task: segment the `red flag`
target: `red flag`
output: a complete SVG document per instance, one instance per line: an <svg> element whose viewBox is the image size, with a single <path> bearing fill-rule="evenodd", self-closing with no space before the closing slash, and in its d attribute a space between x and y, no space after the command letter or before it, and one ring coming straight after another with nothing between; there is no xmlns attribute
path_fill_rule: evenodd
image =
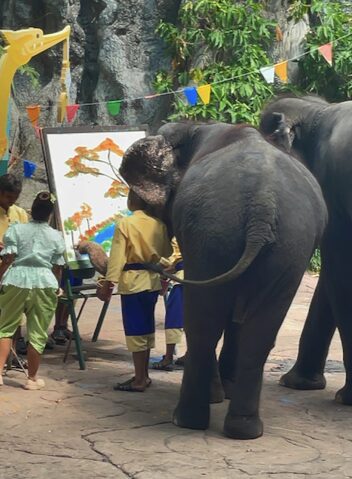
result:
<svg viewBox="0 0 352 479"><path fill-rule="evenodd" d="M66 106L66 116L68 123L71 123L75 117L77 112L79 109L79 105L77 104L72 104L74 105L70 105Z"/></svg>
<svg viewBox="0 0 352 479"><path fill-rule="evenodd" d="M318 50L320 53L329 64L331 67L332 65L332 43L328 43L319 47Z"/></svg>

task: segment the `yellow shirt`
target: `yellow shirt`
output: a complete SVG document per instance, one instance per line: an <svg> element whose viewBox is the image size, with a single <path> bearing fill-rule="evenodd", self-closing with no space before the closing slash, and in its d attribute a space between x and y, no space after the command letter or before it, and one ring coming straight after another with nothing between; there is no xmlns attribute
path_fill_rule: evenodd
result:
<svg viewBox="0 0 352 479"><path fill-rule="evenodd" d="M162 256L170 256L172 252L171 244L168 238L166 226L160 220L148 215L143 210L136 210L132 216L123 218L116 227L112 243L106 278L107 280L118 284L118 292L121 294L131 294L146 291L157 291L161 289L161 286L159 274L145 270L137 270L123 271L125 264L130 263L158 262Z"/></svg>
<svg viewBox="0 0 352 479"><path fill-rule="evenodd" d="M0 242L3 242L3 237L9 226L14 223L28 223L28 216L25 210L15 205L12 205L7 212L0 206Z"/></svg>
<svg viewBox="0 0 352 479"><path fill-rule="evenodd" d="M179 246L175 237L173 237L171 243L173 250L173 252L171 256L167 258L161 258L160 262L162 265L167 267L170 266L176 267L177 264L183 261L179 247ZM175 276L176 276L181 279L185 278L184 277L184 273L183 268L182 269L175 272Z"/></svg>

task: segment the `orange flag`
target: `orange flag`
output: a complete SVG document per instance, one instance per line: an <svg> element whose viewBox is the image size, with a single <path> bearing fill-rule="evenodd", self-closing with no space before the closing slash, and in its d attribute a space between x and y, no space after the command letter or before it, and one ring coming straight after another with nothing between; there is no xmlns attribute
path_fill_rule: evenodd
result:
<svg viewBox="0 0 352 479"><path fill-rule="evenodd" d="M318 50L320 53L329 64L331 67L332 65L332 43L328 43L319 47Z"/></svg>
<svg viewBox="0 0 352 479"><path fill-rule="evenodd" d="M26 108L29 119L31 122L33 126L33 127L37 125L39 119L40 113L40 106L38 105L33 105L26 107Z"/></svg>
<svg viewBox="0 0 352 479"><path fill-rule="evenodd" d="M288 65L288 61L287 60L277 64L274 66L276 75L279 77L282 82L287 83L288 79L287 69Z"/></svg>
<svg viewBox="0 0 352 479"><path fill-rule="evenodd" d="M210 83L205 85L200 86L197 88L197 92L199 96L204 104L209 104L210 100L211 91L211 87Z"/></svg>

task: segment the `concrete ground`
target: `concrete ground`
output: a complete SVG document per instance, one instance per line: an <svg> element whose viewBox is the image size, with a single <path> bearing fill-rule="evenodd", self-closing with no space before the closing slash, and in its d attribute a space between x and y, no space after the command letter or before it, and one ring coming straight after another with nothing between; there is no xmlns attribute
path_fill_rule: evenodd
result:
<svg viewBox="0 0 352 479"><path fill-rule="evenodd" d="M97 344L89 342L102 303L94 299L89 301L80 326L87 357L87 371L80 371L72 353L66 366L62 362L64 347L59 346L44 356L40 375L47 381L46 390L31 392L23 391L24 375L12 370L0 392L0 479L40 479L44 478L107 479L132 478L140 479L197 478L235 479L252 477L257 478L299 479L313 476L322 479L352 478L352 409L332 402L335 392L344 383L344 376L339 338L335 336L330 352L326 375L328 383L326 390L313 392L295 391L278 386L279 376L290 367L296 356L298 340L316 282L316 277L306 275L281 330L275 347L266 365L261 407L261 412L265 425L264 437L250 441L235 441L222 436L222 426L228 402L211 406L211 426L206 432L176 428L169 420L177 399L183 371L164 372L152 371L153 385L144 393L113 392L112 387L117 380L127 379L133 371L130 356L125 349L118 297L114 298ZM163 352L164 338L162 329L163 304L161 299L158 306L158 327L156 357ZM184 343L178 353L183 354Z"/></svg>

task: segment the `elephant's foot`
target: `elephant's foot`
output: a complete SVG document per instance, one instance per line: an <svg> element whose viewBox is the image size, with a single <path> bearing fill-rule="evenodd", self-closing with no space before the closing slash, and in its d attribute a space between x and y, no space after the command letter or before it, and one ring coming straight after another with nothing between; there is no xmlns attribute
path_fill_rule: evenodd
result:
<svg viewBox="0 0 352 479"><path fill-rule="evenodd" d="M345 386L338 391L337 392L335 396L335 401L341 404L348 405L352 405L352 388L347 386Z"/></svg>
<svg viewBox="0 0 352 479"><path fill-rule="evenodd" d="M283 375L280 379L279 384L286 387L299 390L320 390L326 388L326 380L323 374L318 373L310 377L306 377L299 373L295 365L289 372Z"/></svg>
<svg viewBox="0 0 352 479"><path fill-rule="evenodd" d="M222 379L222 385L225 395L225 399L231 399L233 391L234 385L234 381L233 381L229 379Z"/></svg>
<svg viewBox="0 0 352 479"><path fill-rule="evenodd" d="M210 409L209 405L197 407L191 407L188 405L183 405L179 404L174 411L173 418L173 423L178 426L185 428L203 430L207 429L209 425L210 415Z"/></svg>
<svg viewBox="0 0 352 479"><path fill-rule="evenodd" d="M210 394L210 401L209 399L210 404L214 404L223 402L225 398L225 395L222 383L221 382L219 377L213 378L213 379L211 383Z"/></svg>
<svg viewBox="0 0 352 479"><path fill-rule="evenodd" d="M263 423L257 415L253 416L232 416L228 413L225 419L224 426L224 431L225 435L231 438L244 440L253 439L257 438L263 435Z"/></svg>

